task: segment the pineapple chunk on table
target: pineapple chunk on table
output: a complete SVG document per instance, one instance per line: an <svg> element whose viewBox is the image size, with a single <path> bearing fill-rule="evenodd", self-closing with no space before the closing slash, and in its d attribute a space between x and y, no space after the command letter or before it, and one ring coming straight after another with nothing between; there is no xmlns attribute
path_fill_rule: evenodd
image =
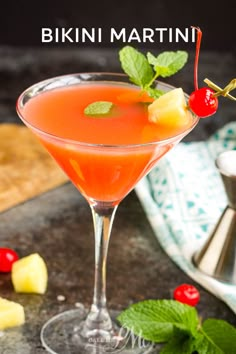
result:
<svg viewBox="0 0 236 354"><path fill-rule="evenodd" d="M25 321L25 317L24 310L23 306L17 303L0 297L0 330L3 330L8 328L22 325Z"/></svg>
<svg viewBox="0 0 236 354"><path fill-rule="evenodd" d="M20 259L13 264L12 271L12 280L15 291L21 293L28 293L43 294L46 292L48 277L47 268L45 263L43 259L39 254L35 253Z"/></svg>
<svg viewBox="0 0 236 354"><path fill-rule="evenodd" d="M177 88L168 92L161 96L157 99L151 104L150 104L148 108L149 120L154 123L162 124L168 126L181 127L189 124L190 114L187 108L184 93L182 88Z"/></svg>

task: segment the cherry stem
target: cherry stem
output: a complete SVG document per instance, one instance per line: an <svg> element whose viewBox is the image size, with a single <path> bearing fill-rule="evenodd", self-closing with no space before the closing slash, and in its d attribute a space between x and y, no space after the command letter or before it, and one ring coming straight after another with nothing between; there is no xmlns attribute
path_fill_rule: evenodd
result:
<svg viewBox="0 0 236 354"><path fill-rule="evenodd" d="M195 57L194 70L194 83L195 91L198 90L198 68L199 56L201 41L202 36L202 32L199 27L196 27L192 26L192 28L196 29L197 33L196 51Z"/></svg>
<svg viewBox="0 0 236 354"><path fill-rule="evenodd" d="M215 97L222 96L226 97L232 100L236 101L236 98L228 93L236 88L236 79L231 80L225 87L224 89L223 89L217 85L213 83L213 82L206 78L204 81L207 85L215 91L216 91L214 95Z"/></svg>

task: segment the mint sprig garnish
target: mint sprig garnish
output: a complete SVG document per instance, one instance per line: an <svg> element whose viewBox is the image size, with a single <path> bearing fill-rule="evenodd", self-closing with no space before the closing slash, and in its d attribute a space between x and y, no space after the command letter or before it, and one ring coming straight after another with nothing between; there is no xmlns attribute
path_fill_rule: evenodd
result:
<svg viewBox="0 0 236 354"><path fill-rule="evenodd" d="M181 303L174 300L147 300L133 305L124 311L118 316L118 320L123 327L131 331L135 334L149 341L157 343L163 343L161 354L215 354L236 354L236 329L226 321L214 319L207 319L202 323L195 308Z"/></svg>
<svg viewBox="0 0 236 354"><path fill-rule="evenodd" d="M187 61L188 56L187 52L183 51L175 51L177 52L170 51L164 52L160 54L156 57L149 52L146 56L142 53L130 46L126 46L120 50L119 55L120 60L122 68L129 77L130 81L134 83L140 87L142 91L146 91L150 96L156 99L161 96L164 92L155 88L154 85L155 80L159 77L163 77L164 78L172 75L178 72L184 66Z"/></svg>
<svg viewBox="0 0 236 354"><path fill-rule="evenodd" d="M84 114L88 116L94 117L98 117L97 118L106 116L111 113L114 106L115 105L111 102L107 101L97 101L88 105L84 110Z"/></svg>
<svg viewBox="0 0 236 354"><path fill-rule="evenodd" d="M164 52L160 54L156 57L154 56L149 52L147 53L147 57L150 64L153 65L157 76L160 76L164 78L167 77L171 76L179 71L186 64L188 57L188 56L187 52L183 51L177 51L175 52L171 51L167 51L169 52Z"/></svg>
<svg viewBox="0 0 236 354"><path fill-rule="evenodd" d="M124 48L120 50L119 55L120 60L122 68L124 71L129 77L131 82L132 82L141 87L141 89L145 90L145 88L149 86L149 84L152 79L154 74L152 68L144 54L143 54L137 50L130 46L125 46Z"/></svg>
<svg viewBox="0 0 236 354"><path fill-rule="evenodd" d="M151 97L156 99L165 93L154 86L154 82L159 76L164 78L172 75L179 71L185 64L189 55L185 51L167 52L163 52L156 57L149 52L147 56L130 46L126 46L119 51L119 56L122 68L129 77L130 81L140 87L142 91L147 93ZM84 109L84 114L91 117L100 118L109 116L115 106L112 102L102 101L98 101L90 104Z"/></svg>

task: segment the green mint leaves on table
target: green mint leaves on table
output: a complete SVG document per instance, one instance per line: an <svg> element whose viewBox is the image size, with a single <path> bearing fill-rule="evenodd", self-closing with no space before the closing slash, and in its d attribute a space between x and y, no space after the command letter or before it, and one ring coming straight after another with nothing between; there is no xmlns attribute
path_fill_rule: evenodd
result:
<svg viewBox="0 0 236 354"><path fill-rule="evenodd" d="M129 77L131 82L132 82L139 86L142 90L147 92L151 97L156 98L163 94L163 92L153 87L154 82L159 76L164 78L172 75L178 72L185 64L187 62L188 56L187 52L183 51L167 51L160 54L156 57L152 53L147 53L147 56L130 46L126 46L120 50L119 55L122 68Z"/></svg>
<svg viewBox="0 0 236 354"><path fill-rule="evenodd" d="M118 320L123 327L131 331L135 334L149 341L163 344L160 354L236 354L236 329L224 320L208 319L202 323L195 308L181 303L174 300L147 300L135 304L125 310L118 316Z"/></svg>
<svg viewBox="0 0 236 354"><path fill-rule="evenodd" d="M98 101L90 104L85 108L84 113L85 115L95 117L101 117L101 118L110 114L114 106L115 105L111 102L107 101Z"/></svg>

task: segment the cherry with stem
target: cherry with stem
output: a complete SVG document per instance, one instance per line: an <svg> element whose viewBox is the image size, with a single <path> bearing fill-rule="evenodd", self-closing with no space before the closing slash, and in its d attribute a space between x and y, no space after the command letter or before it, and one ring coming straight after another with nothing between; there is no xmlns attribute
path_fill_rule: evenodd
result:
<svg viewBox="0 0 236 354"><path fill-rule="evenodd" d="M198 27L194 27L197 31L196 52L195 56L194 71L194 86L195 90L190 95L188 104L190 109L201 118L204 118L212 115L217 112L218 106L218 96L222 96L227 97L233 100L236 100L236 98L228 93L236 88L236 79L231 80L229 84L228 84L222 89L218 86L208 79L205 79L204 82L207 83L208 87L203 87L199 89L198 86L198 66L200 49L202 36L202 30Z"/></svg>

